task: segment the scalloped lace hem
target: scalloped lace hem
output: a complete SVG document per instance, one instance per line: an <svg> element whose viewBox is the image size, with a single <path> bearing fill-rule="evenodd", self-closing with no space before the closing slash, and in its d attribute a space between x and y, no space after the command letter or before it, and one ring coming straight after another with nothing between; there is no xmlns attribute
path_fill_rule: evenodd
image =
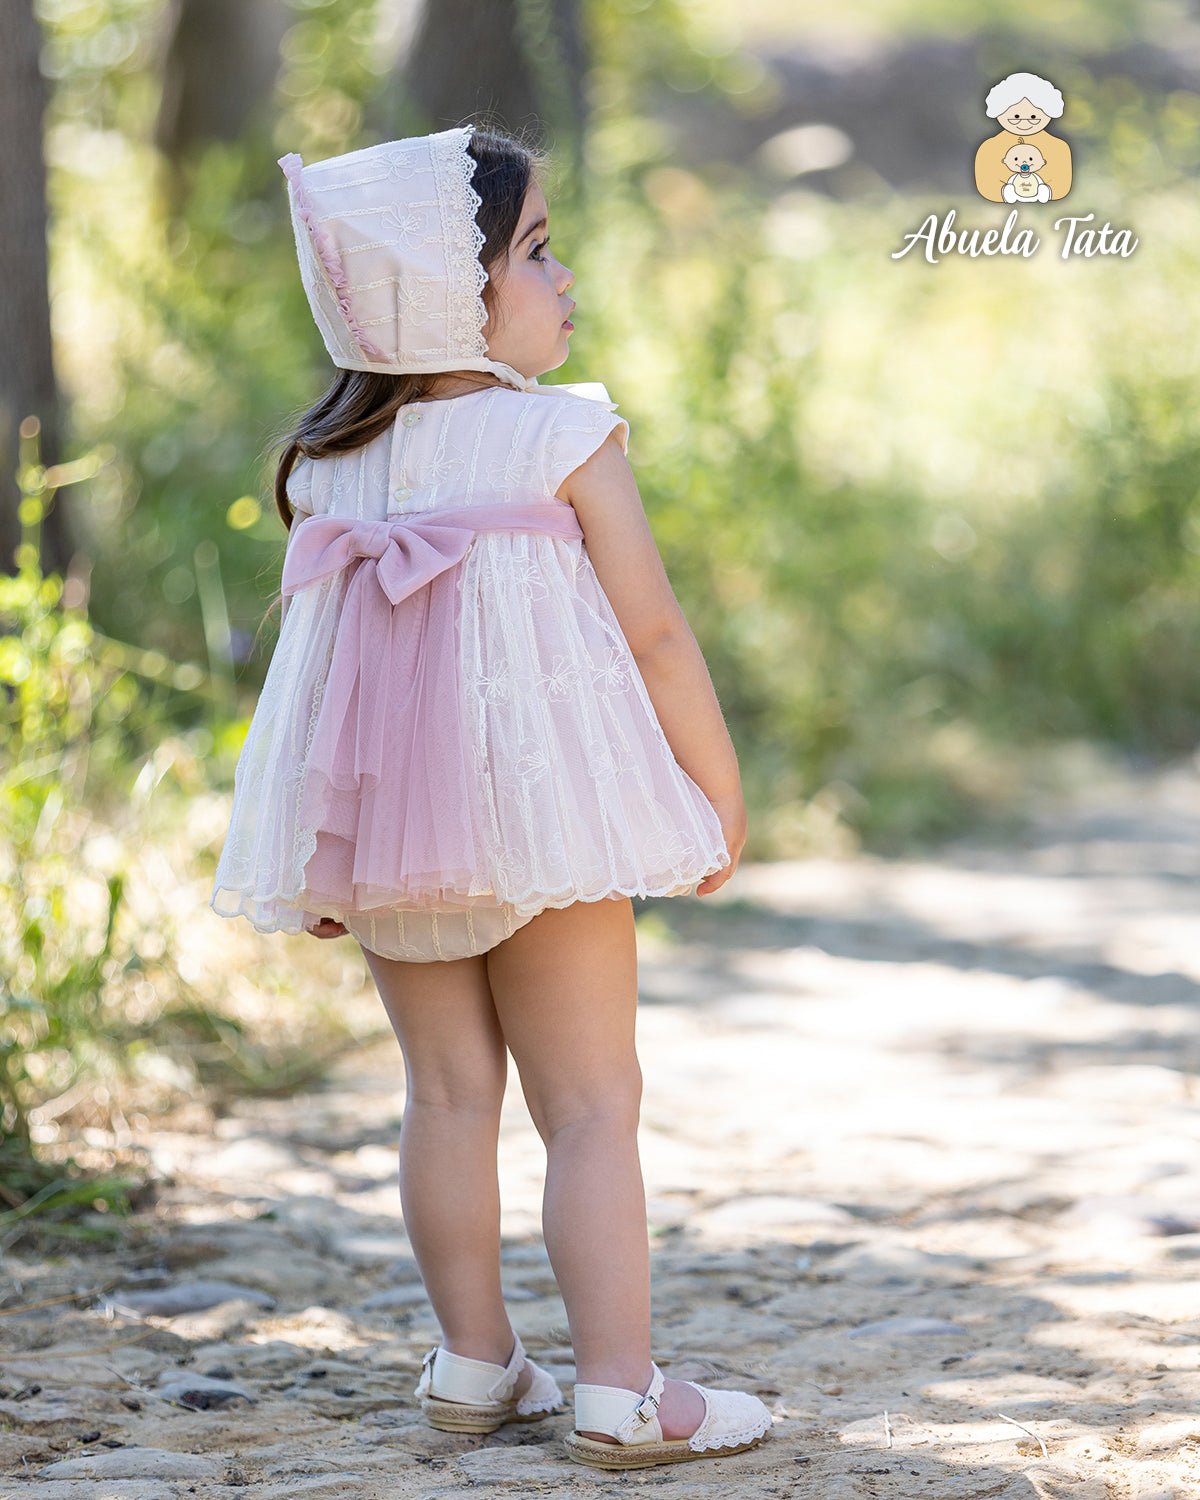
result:
<svg viewBox="0 0 1200 1500"><path fill-rule="evenodd" d="M560 909L580 901L589 902L607 898L634 897L645 899L668 897L686 892L709 875L728 866L728 854L719 864L672 882L649 885L643 882L633 885L613 883L600 890L570 889L549 894L528 891L518 900L502 899L493 903L469 898L459 904L448 898L443 906L415 906L401 902L364 909L347 908L335 903L319 902L321 913L342 922L346 916L357 917L374 915L395 911L413 912L511 909L517 918L531 917L548 908ZM287 901L277 894L257 898L251 889L225 886L214 892L210 905L217 915L229 918L245 916L257 932L266 933L283 930L290 933L301 930L285 922L273 922L265 915L269 908L274 916L290 913L301 919L313 906ZM236 905L231 909L225 900L218 903L224 897L235 897Z"/></svg>
<svg viewBox="0 0 1200 1500"><path fill-rule="evenodd" d="M695 1433L688 1441L688 1446L694 1451L700 1452L736 1446L761 1438L770 1430L771 1424L769 1419L765 1422L761 1420L724 1434L713 1435L698 1444L695 1440Z"/></svg>
<svg viewBox="0 0 1200 1500"><path fill-rule="evenodd" d="M554 1401L547 1398L532 1403L528 1402L523 1398L517 1401L517 1414L524 1416L543 1412L551 1413L565 1405L565 1398L560 1397L559 1401Z"/></svg>
<svg viewBox="0 0 1200 1500"><path fill-rule="evenodd" d="M526 1416L544 1412L552 1412L565 1405L565 1398L554 1377L526 1357L524 1361L524 1366L532 1371L532 1379L529 1389L517 1399L516 1408L518 1415Z"/></svg>
<svg viewBox="0 0 1200 1500"><path fill-rule="evenodd" d="M706 1410L705 1416L697 1430L687 1441L692 1451L701 1452L732 1447L757 1440L770 1430L773 1420L769 1413L755 1415L740 1426L724 1431L720 1430L721 1420L737 1419L736 1407L743 1402L736 1400L732 1403L722 1403L721 1397L731 1396L744 1399L747 1393L715 1390L700 1386L693 1382L686 1382L703 1395ZM734 1404L735 1411L722 1414L722 1404Z"/></svg>

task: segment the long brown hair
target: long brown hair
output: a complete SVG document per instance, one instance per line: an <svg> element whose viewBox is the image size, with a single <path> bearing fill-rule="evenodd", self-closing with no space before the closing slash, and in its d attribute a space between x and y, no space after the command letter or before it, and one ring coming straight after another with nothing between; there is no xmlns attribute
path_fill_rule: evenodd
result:
<svg viewBox="0 0 1200 1500"><path fill-rule="evenodd" d="M286 444L275 474L274 493L278 510L289 531L295 514L285 492L288 477L300 456L316 459L355 450L367 444L391 425L401 407L426 395L437 376L426 374L392 374L339 369L326 393L302 415L292 431L283 440ZM482 200L475 219L486 238L478 258L490 277L483 290L483 301L490 314L494 305L494 282L503 269L509 245L516 230L523 201L533 179L536 159L532 151L513 139L493 131L474 131L466 148L477 164L471 184Z"/></svg>

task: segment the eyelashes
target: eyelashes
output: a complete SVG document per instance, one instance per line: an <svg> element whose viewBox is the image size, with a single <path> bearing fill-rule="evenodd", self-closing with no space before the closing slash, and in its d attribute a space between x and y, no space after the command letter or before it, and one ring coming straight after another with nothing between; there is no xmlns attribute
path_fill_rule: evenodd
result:
<svg viewBox="0 0 1200 1500"><path fill-rule="evenodd" d="M549 244L549 235L547 237L533 246L530 252L529 258L539 262L544 259L542 253Z"/></svg>

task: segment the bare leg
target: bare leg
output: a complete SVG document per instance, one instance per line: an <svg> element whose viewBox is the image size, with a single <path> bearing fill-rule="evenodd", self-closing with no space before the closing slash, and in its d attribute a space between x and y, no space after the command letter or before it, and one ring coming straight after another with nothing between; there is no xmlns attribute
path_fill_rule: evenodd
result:
<svg viewBox="0 0 1200 1500"><path fill-rule="evenodd" d="M384 958L363 950L405 1058L407 1093L400 1139L400 1191L406 1229L448 1351L467 1357L507 1365L515 1340L504 1306L500 1283L500 1205L496 1163L500 1114L507 1073L507 1052L491 996L485 959L480 956L448 962L412 963ZM515 1394L523 1394L533 1378L527 1370L518 1381Z"/></svg>
<svg viewBox="0 0 1200 1500"><path fill-rule="evenodd" d="M545 911L485 955L496 1012L517 1065L532 1118L548 1149L543 1221L545 1242L566 1305L579 1381L646 1391L651 1379L649 1253L644 1189L637 1143L642 1078L635 1051L637 971L633 914L629 899L603 899ZM689 1437L703 1416L703 1398L681 1382L667 1381L659 1413L665 1437Z"/></svg>

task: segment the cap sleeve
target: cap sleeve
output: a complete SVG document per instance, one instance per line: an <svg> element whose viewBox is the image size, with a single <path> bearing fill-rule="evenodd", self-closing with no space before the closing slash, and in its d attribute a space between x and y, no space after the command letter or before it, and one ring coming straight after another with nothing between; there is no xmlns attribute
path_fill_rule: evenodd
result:
<svg viewBox="0 0 1200 1500"><path fill-rule="evenodd" d="M554 494L569 475L592 456L612 432L617 432L623 451L627 451L628 425L625 420L594 400L572 397L554 397L555 409L551 417L544 447L543 475L548 493Z"/></svg>
<svg viewBox="0 0 1200 1500"><path fill-rule="evenodd" d="M293 510L300 518L314 514L312 490L313 482L313 465L311 459L302 456L293 466L285 485L286 493Z"/></svg>

